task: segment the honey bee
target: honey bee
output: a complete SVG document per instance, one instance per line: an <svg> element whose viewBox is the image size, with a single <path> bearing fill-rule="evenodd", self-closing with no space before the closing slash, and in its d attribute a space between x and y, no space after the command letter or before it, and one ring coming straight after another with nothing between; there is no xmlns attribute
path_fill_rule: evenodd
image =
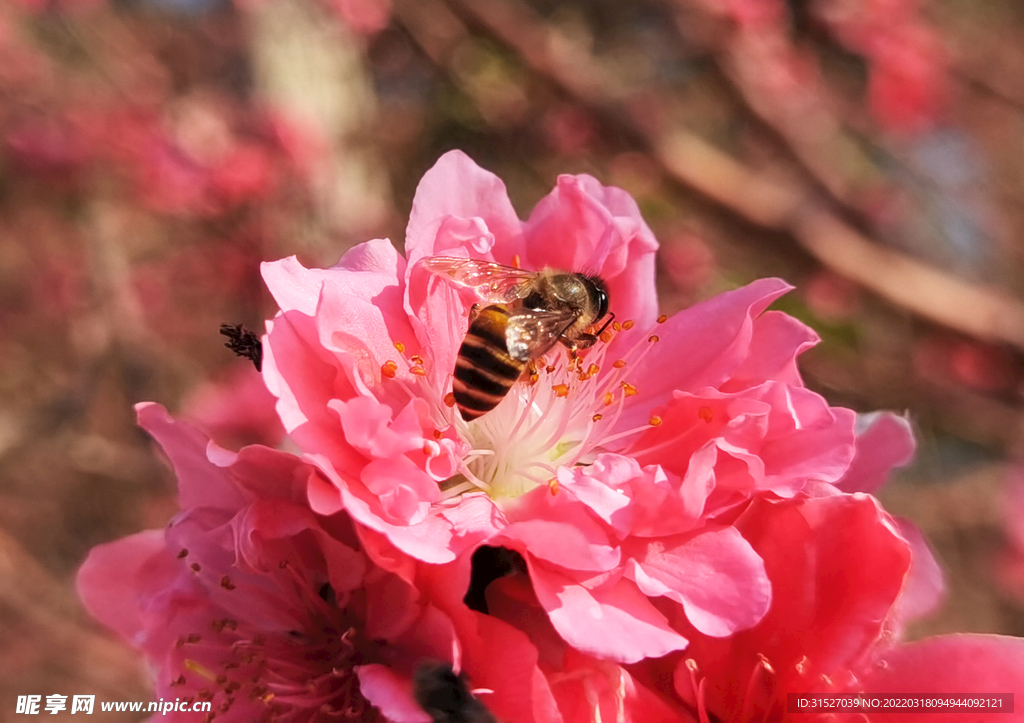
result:
<svg viewBox="0 0 1024 723"><path fill-rule="evenodd" d="M609 299L606 284L597 276L549 269L534 272L480 260L448 257L430 257L420 262L430 271L459 286L472 289L488 306L471 308L469 328L458 353L453 383L454 401L466 422L478 418L498 405L531 362L542 356L559 341L573 352L593 345L601 332L590 334L585 331L608 314Z"/></svg>
<svg viewBox="0 0 1024 723"><path fill-rule="evenodd" d="M416 701L435 723L498 723L492 713L469 691L464 675L455 673L451 665L446 663L426 662L417 669L413 678L413 690Z"/></svg>

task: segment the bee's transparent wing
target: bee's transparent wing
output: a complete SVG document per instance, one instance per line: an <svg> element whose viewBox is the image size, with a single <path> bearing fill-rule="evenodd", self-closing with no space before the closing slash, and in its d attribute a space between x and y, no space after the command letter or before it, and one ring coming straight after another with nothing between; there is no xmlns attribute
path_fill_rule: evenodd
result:
<svg viewBox="0 0 1024 723"><path fill-rule="evenodd" d="M568 328L576 321L576 316L571 310L539 310L523 309L512 315L506 327L506 346L511 357L525 362L538 358L551 348Z"/></svg>
<svg viewBox="0 0 1024 723"><path fill-rule="evenodd" d="M525 270L481 260L439 256L423 258L420 263L423 267L457 285L472 289L481 299L489 303L508 303L524 297L528 294L531 283L537 276L536 272Z"/></svg>

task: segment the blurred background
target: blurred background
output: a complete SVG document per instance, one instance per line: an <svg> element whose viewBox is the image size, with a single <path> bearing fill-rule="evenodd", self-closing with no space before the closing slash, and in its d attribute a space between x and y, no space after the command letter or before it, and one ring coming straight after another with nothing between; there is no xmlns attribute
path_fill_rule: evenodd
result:
<svg viewBox="0 0 1024 723"><path fill-rule="evenodd" d="M203 426L228 447L280 437L252 365L224 349L220 323L243 323L258 331L273 309L259 277L259 261L295 254L307 265L332 265L347 247L385 236L400 246L415 184L443 151L458 147L503 179L522 218L563 173L588 173L632 193L661 243L658 283L666 313L760 276L781 275L797 289L776 305L816 328L823 342L802 358L806 382L837 406L905 411L919 432L919 457L880 493L887 509L920 525L945 571L949 593L943 608L910 631L913 637L956 630L1024 635L1024 465L1024 314L1024 5L1015 0L144 0L0 0L0 720L12 719L17 694L95 694L98 700L149 700L147 676L133 653L87 619L74 594L74 573L92 545L165 523L176 510L173 478L134 420L133 403L154 399Z"/></svg>

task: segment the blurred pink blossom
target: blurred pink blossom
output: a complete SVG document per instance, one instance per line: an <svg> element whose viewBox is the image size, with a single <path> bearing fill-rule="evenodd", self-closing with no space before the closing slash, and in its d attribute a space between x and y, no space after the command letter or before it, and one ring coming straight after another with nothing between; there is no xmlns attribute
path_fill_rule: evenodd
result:
<svg viewBox="0 0 1024 723"><path fill-rule="evenodd" d="M827 270L823 270L812 275L807 281L803 292L807 303L816 316L824 320L833 322L851 319L861 312L863 305L861 288L846 278Z"/></svg>
<svg viewBox="0 0 1024 723"><path fill-rule="evenodd" d="M588 112L576 105L565 104L553 107L546 112L543 119L542 128L545 141L560 157L570 156L585 153L591 148L598 136L598 130L594 120Z"/></svg>
<svg viewBox="0 0 1024 723"><path fill-rule="evenodd" d="M665 241L659 251L659 264L673 285L683 291L692 292L702 287L714 277L718 268L714 253L701 236L685 229L680 229Z"/></svg>
<svg viewBox="0 0 1024 723"><path fill-rule="evenodd" d="M388 26L392 11L392 4L390 0L326 0L328 7L336 12L339 16L353 31L362 35L373 35Z"/></svg>
<svg viewBox="0 0 1024 723"><path fill-rule="evenodd" d="M853 2L834 1L821 4L818 13L837 40L849 49L863 56L868 65L869 73L868 96L870 109L876 120L886 130L904 133L919 133L933 126L945 104L947 93L947 54L939 34L925 21L920 2L902 2L898 0L860 0Z"/></svg>
<svg viewBox="0 0 1024 723"><path fill-rule="evenodd" d="M907 133L920 133L933 127L945 105L947 90L946 54L935 34L921 27L913 26L888 30L870 51L869 106L877 121L888 130Z"/></svg>
<svg viewBox="0 0 1024 723"><path fill-rule="evenodd" d="M239 362L224 380L217 382L208 382L193 391L185 402L182 416L195 424L220 446L234 449L253 444L275 447L284 439L284 430L274 408L275 398L268 392L259 373L248 362Z"/></svg>

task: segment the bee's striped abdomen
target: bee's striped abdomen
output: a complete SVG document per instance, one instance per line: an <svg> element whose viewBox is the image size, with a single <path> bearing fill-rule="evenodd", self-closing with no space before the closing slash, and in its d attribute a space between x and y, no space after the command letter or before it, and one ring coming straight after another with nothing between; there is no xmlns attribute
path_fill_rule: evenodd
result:
<svg viewBox="0 0 1024 723"><path fill-rule="evenodd" d="M466 421L471 421L496 407L506 395L525 369L526 363L513 358L508 353L505 334L510 314L507 309L499 305L492 305L482 309L470 324L467 334L459 350L453 381L453 392L456 404Z"/></svg>

